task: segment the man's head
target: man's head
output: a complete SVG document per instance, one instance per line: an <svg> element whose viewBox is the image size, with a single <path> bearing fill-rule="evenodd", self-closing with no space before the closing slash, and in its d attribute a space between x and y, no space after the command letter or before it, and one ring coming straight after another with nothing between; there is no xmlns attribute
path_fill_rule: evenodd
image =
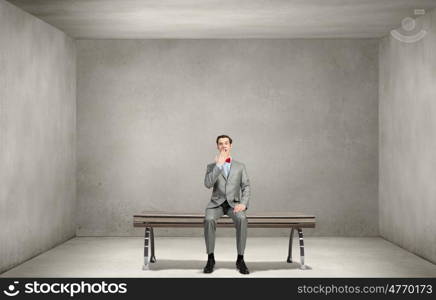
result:
<svg viewBox="0 0 436 300"><path fill-rule="evenodd" d="M216 140L218 152L223 150L227 153L228 157L232 148L232 139L227 135L219 135Z"/></svg>

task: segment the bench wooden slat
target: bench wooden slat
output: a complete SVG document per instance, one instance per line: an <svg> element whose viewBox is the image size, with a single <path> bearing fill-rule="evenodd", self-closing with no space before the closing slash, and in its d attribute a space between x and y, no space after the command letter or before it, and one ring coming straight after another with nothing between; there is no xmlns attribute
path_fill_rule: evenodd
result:
<svg viewBox="0 0 436 300"><path fill-rule="evenodd" d="M315 223L285 223L281 224L273 223L264 223L260 224L252 223L248 223L248 228L292 228L290 227L299 228L315 228ZM134 227L145 227L149 226L156 227L188 228L186 227L193 228L197 227L202 229L204 225L199 223L157 223L149 224L143 223L139 223L134 225ZM235 224L227 223L218 223L216 227L224 227L233 228Z"/></svg>
<svg viewBox="0 0 436 300"><path fill-rule="evenodd" d="M247 218L315 218L315 215L310 215L304 214L297 212L266 212L262 213L247 213ZM158 212L146 212L148 211L137 214L133 217L156 217L177 218L181 217L184 218L204 218L204 213L180 213ZM223 216L223 218L230 218L227 216Z"/></svg>
<svg viewBox="0 0 436 300"><path fill-rule="evenodd" d="M309 228L314 228L316 223L315 216L303 214L298 212L266 212L262 213L247 213L248 227L267 228L288 228L292 227ZM134 215L134 227L145 227L149 226L156 227L204 227L204 213L177 213L149 211L146 211L139 214ZM217 227L234 227L233 221L229 216L224 215L217 220Z"/></svg>
<svg viewBox="0 0 436 300"><path fill-rule="evenodd" d="M199 223L203 224L204 218L195 218L197 219L189 218L162 218L144 217L139 218L135 218L134 222L137 223L151 223L149 224L156 223ZM285 219L281 218L281 219L277 218L273 219L254 219L250 217L247 217L248 223L260 223L258 224L265 223L301 223L314 222L314 219L295 219L291 218ZM233 223L233 220L230 218L221 218L217 220L217 223Z"/></svg>

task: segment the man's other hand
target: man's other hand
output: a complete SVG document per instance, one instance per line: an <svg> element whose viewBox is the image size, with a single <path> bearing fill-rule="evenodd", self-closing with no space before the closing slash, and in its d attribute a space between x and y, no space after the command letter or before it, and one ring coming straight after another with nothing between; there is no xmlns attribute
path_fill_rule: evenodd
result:
<svg viewBox="0 0 436 300"><path fill-rule="evenodd" d="M243 204L237 204L236 206L235 204L234 211L233 209L234 213L236 213L242 211L244 211L246 208L247 207Z"/></svg>

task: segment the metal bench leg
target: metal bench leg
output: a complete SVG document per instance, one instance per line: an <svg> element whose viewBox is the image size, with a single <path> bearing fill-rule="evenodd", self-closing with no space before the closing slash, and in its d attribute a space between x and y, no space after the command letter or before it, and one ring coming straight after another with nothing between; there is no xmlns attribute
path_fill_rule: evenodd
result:
<svg viewBox="0 0 436 300"><path fill-rule="evenodd" d="M151 227L145 227L144 246L144 259L143 270L149 270L150 256L150 248L149 250L151 243Z"/></svg>
<svg viewBox="0 0 436 300"><path fill-rule="evenodd" d="M291 229L289 241L289 245L287 261L288 263L292 263L292 248L293 238L294 228L292 227Z"/></svg>
<svg viewBox="0 0 436 300"><path fill-rule="evenodd" d="M152 226L151 228L151 257L150 261L151 263L155 263L156 262L155 253L155 246L154 231Z"/></svg>
<svg viewBox="0 0 436 300"><path fill-rule="evenodd" d="M301 228L298 228L299 239L300 249L300 258L301 262L300 269L305 270L303 269L307 269L306 265L304 263L304 246L303 233Z"/></svg>

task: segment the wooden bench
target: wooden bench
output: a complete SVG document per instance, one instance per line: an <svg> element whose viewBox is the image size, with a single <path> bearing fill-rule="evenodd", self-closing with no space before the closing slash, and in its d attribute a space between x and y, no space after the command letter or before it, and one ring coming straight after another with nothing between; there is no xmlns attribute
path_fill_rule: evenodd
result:
<svg viewBox="0 0 436 300"><path fill-rule="evenodd" d="M150 262L156 263L155 252L154 234L153 227L204 227L204 214L194 213L180 213L158 212L146 212L134 215L133 223L134 227L145 227L144 244L144 261L143 270L148 270ZM307 268L304 262L304 244L302 228L314 228L316 223L315 216L289 212L272 212L263 214L253 213L247 213L248 227L257 228L290 228L289 246L288 253L287 262L292 264L292 244L294 229L298 231L299 236L300 254L300 269L305 269ZM217 227L234 227L233 220L227 216L222 216L217 222Z"/></svg>

